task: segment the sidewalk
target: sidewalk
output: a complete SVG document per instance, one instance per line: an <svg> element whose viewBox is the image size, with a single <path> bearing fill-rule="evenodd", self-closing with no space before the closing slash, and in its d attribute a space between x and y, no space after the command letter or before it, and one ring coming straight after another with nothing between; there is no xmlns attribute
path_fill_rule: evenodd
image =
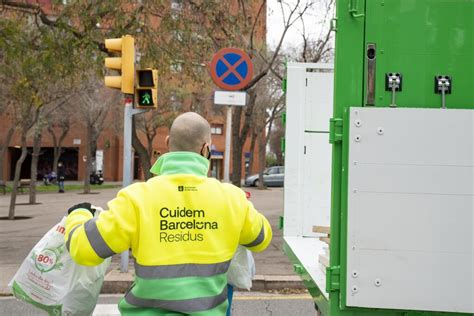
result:
<svg viewBox="0 0 474 316"><path fill-rule="evenodd" d="M38 240L52 227L59 221L70 206L85 201L106 208L106 203L115 196L119 189L105 189L95 191L99 194L83 195L78 191L61 194L55 193L42 193L37 195L37 201L42 204L28 205L28 194L22 194L18 196L16 211L15 216L32 217L28 219L10 221L6 220L0 220L0 254L0 295L5 295L10 293L7 285L28 253ZM254 254L256 265L257 275L254 282L253 290L289 288L303 288L301 281L293 272L293 267L282 251L282 233L278 228L279 217L283 211L283 188L274 188L262 191L250 188L244 188L252 194L251 200L254 204L269 220L272 226L274 235L271 245L262 253ZM116 255L113 259L111 266L105 280L103 289L103 293L122 293L131 283L133 279L133 268L127 273L123 274L118 271L120 256ZM8 215L10 196L6 195L0 195L0 217Z"/></svg>

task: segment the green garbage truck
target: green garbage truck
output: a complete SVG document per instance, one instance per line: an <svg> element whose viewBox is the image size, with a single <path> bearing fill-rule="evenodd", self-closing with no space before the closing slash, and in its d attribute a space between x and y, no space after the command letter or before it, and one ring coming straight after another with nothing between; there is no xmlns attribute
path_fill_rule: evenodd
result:
<svg viewBox="0 0 474 316"><path fill-rule="evenodd" d="M474 0L337 0L333 29L335 33L335 64L313 64L287 63L285 163L284 249L314 300L317 313L326 316L456 316L474 314Z"/></svg>

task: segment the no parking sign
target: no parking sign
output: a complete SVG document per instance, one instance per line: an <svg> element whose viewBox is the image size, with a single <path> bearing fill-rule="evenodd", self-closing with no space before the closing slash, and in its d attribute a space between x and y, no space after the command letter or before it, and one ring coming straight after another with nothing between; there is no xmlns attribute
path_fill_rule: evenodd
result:
<svg viewBox="0 0 474 316"><path fill-rule="evenodd" d="M213 58L210 65L210 70L211 76L216 85L223 89L230 91L240 90L246 86L251 80L253 76L253 66L250 58L243 50L235 48L223 48L216 53Z"/></svg>

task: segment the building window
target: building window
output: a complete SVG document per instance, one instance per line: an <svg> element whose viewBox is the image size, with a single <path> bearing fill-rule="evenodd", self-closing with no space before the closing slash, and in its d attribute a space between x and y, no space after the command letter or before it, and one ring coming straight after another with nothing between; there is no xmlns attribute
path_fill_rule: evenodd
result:
<svg viewBox="0 0 474 316"><path fill-rule="evenodd" d="M171 72L176 73L181 72L183 67L183 63L179 61L175 61L171 63L170 68Z"/></svg>
<svg viewBox="0 0 474 316"><path fill-rule="evenodd" d="M183 5L182 0L172 0L171 3L171 9L174 11L178 11L178 12L182 10L183 9Z"/></svg>
<svg viewBox="0 0 474 316"><path fill-rule="evenodd" d="M222 135L223 133L223 124L212 124L211 127L211 134L218 135Z"/></svg>
<svg viewBox="0 0 474 316"><path fill-rule="evenodd" d="M183 4L181 0L172 0L171 3L171 16L173 20L179 19L178 18L179 14L182 10L183 8Z"/></svg>

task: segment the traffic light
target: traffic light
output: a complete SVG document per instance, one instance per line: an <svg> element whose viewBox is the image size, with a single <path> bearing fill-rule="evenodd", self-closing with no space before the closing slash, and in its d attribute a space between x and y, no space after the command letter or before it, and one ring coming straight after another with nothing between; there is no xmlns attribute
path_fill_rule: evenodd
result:
<svg viewBox="0 0 474 316"><path fill-rule="evenodd" d="M121 89L122 93L130 94L134 94L134 79L135 69L134 65L135 61L135 47L134 43L135 41L133 37L129 35L125 35L120 38L112 39L105 39L105 45L106 49L111 52L121 53L121 57L111 57L105 58L105 66L108 68L118 70L121 72L121 76L105 76L105 85L112 88Z"/></svg>
<svg viewBox="0 0 474 316"><path fill-rule="evenodd" d="M136 71L137 77L137 86L135 90L135 94L136 108L144 108L148 109L157 107L157 92L158 80L157 70L153 69L143 69Z"/></svg>

